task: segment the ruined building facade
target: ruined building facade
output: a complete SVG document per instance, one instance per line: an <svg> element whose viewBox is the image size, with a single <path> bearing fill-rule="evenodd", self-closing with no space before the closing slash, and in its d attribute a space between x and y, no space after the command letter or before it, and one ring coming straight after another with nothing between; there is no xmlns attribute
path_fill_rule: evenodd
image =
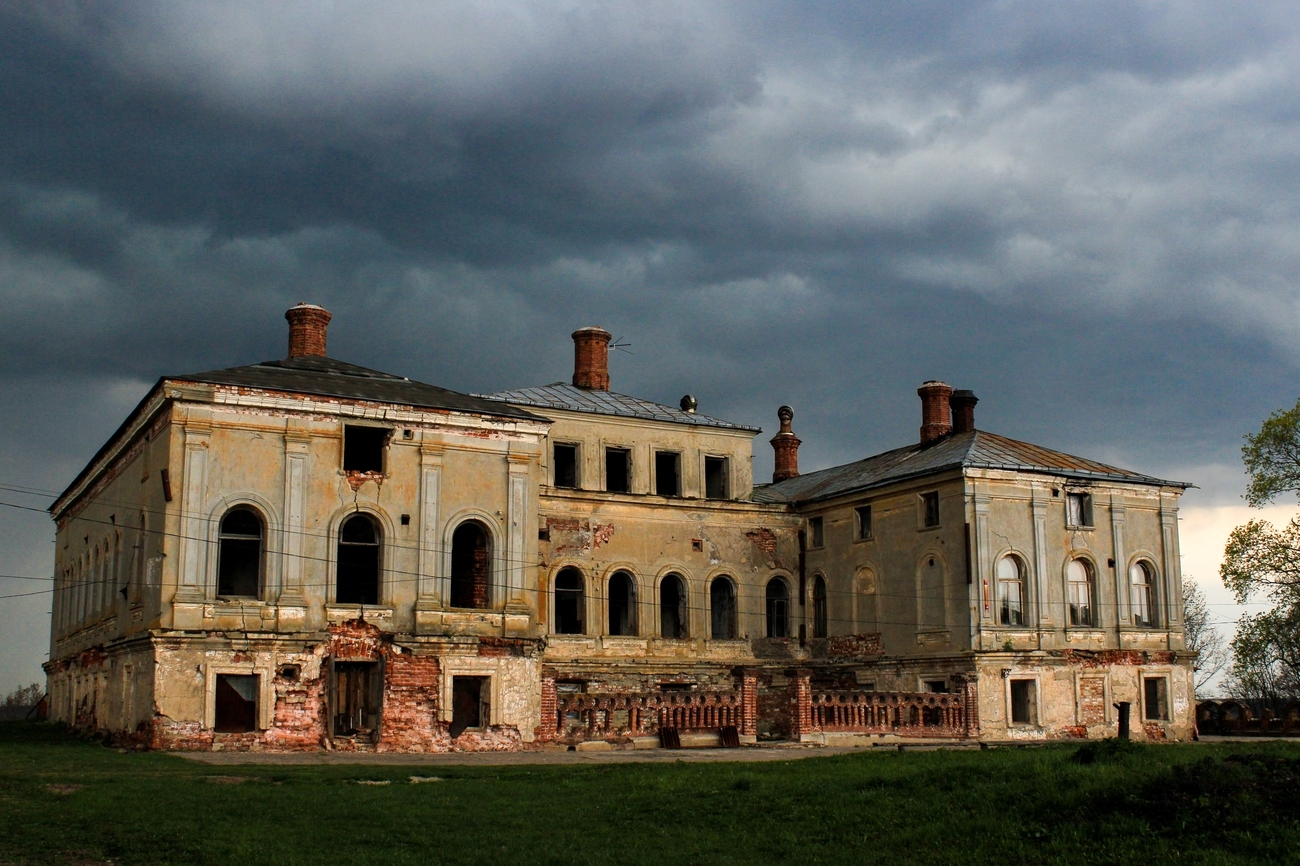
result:
<svg viewBox="0 0 1300 866"><path fill-rule="evenodd" d="M577 330L573 381L486 395L462 394L333 360L326 355L327 310L306 304L291 308L288 359L160 380L51 508L57 527L56 584L48 674L51 718L161 748L412 750L515 749L549 743L636 746L751 742L771 738L824 742L923 737L995 741L1114 736L1120 703L1131 706L1134 737L1187 739L1194 725L1192 662L1183 639L1177 520L1181 486L975 429L975 395L932 381L921 386L922 426L916 443L846 465L800 475L790 409L780 408L773 484L753 484L750 447L758 430L699 414L691 397L673 408L610 391L607 331Z"/></svg>

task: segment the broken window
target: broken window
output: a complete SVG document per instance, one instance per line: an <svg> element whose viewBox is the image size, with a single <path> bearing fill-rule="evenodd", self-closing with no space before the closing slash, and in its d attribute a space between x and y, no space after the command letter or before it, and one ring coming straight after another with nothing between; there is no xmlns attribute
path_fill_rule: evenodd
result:
<svg viewBox="0 0 1300 866"><path fill-rule="evenodd" d="M482 730L490 725L490 708L489 703L490 687L489 678L480 676L453 676L452 701L453 718L448 734L454 739L466 730Z"/></svg>
<svg viewBox="0 0 1300 866"><path fill-rule="evenodd" d="M1169 720L1168 709L1168 680L1164 677L1146 677L1143 682L1144 690L1144 709L1143 716L1145 721L1165 721Z"/></svg>
<svg viewBox="0 0 1300 866"><path fill-rule="evenodd" d="M997 594L999 610L999 621L1001 625L1016 626L1023 626L1025 621L1024 614L1024 591L1023 568L1018 558L1011 556L1005 556L999 562L997 568Z"/></svg>
<svg viewBox="0 0 1300 866"><path fill-rule="evenodd" d="M485 527L477 521L470 520L459 525L452 536L452 565L450 603L453 608L487 608L489 600L490 564L489 535Z"/></svg>
<svg viewBox="0 0 1300 866"><path fill-rule="evenodd" d="M363 513L355 513L341 525L337 553L337 573L336 602L340 604L379 604L381 549L379 527L373 518Z"/></svg>
<svg viewBox="0 0 1300 866"><path fill-rule="evenodd" d="M921 499L923 523L923 527L927 528L940 526L939 494L936 490L921 494Z"/></svg>
<svg viewBox="0 0 1300 866"><path fill-rule="evenodd" d="M730 640L735 638L735 590L731 580L726 577L719 577L714 579L710 587L711 631L711 638L715 640Z"/></svg>
<svg viewBox="0 0 1300 866"><path fill-rule="evenodd" d="M785 638L789 636L789 589L784 580L774 578L768 582L766 589L766 632L768 638Z"/></svg>
<svg viewBox="0 0 1300 866"><path fill-rule="evenodd" d="M1073 527L1093 527L1093 517L1092 500L1090 494L1084 493L1067 493L1066 497L1067 515L1067 525Z"/></svg>
<svg viewBox="0 0 1300 866"><path fill-rule="evenodd" d="M872 538L872 509L871 505L863 505L854 509L857 523L857 538L861 540Z"/></svg>
<svg viewBox="0 0 1300 866"><path fill-rule="evenodd" d="M939 679L941 680L928 680L924 682L925 690L930 693L941 694L945 694L949 693L949 689L947 680Z"/></svg>
<svg viewBox="0 0 1300 866"><path fill-rule="evenodd" d="M262 571L263 524L259 516L250 509L242 507L230 511L222 518L219 529L218 570L218 594L223 596L246 597L258 597Z"/></svg>
<svg viewBox="0 0 1300 866"><path fill-rule="evenodd" d="M1146 562L1138 561L1130 568L1131 598L1134 625L1139 626L1152 627L1157 625L1154 587L1152 577L1152 570Z"/></svg>
<svg viewBox="0 0 1300 866"><path fill-rule="evenodd" d="M828 598L827 585L824 577L818 575L814 581L813 594L814 606L814 638L824 638L828 636Z"/></svg>
<svg viewBox="0 0 1300 866"><path fill-rule="evenodd" d="M630 636L636 634L635 603L636 599L635 582L629 573L620 570L611 577L609 587L609 631L610 635Z"/></svg>
<svg viewBox="0 0 1300 866"><path fill-rule="evenodd" d="M577 470L577 459L578 449L576 445L570 444L556 443L553 447L553 460L554 486L558 488L569 488L573 489L578 487Z"/></svg>
<svg viewBox="0 0 1300 866"><path fill-rule="evenodd" d="M1086 561L1079 559L1074 559L1067 564L1067 576L1070 626L1092 626L1096 624L1093 617L1093 589L1092 572Z"/></svg>
<svg viewBox="0 0 1300 866"><path fill-rule="evenodd" d="M1012 679L1010 683L1011 723L1019 725L1037 725L1036 681L1031 679Z"/></svg>
<svg viewBox="0 0 1300 866"><path fill-rule="evenodd" d="M258 676L252 675L218 674L216 678L215 707L215 731L221 733L241 733L254 731L257 727L257 706Z"/></svg>
<svg viewBox="0 0 1300 866"><path fill-rule="evenodd" d="M724 457L712 457L706 456L704 461L705 467L705 496L709 499L727 499L729 495L728 490L728 460Z"/></svg>
<svg viewBox="0 0 1300 866"><path fill-rule="evenodd" d="M344 425L344 463L343 467L345 471L382 473L384 469L384 451L391 431L387 428L351 425Z"/></svg>
<svg viewBox="0 0 1300 866"><path fill-rule="evenodd" d="M606 492L625 493L630 492L630 453L627 449L619 448L607 448L605 454Z"/></svg>
<svg viewBox="0 0 1300 866"><path fill-rule="evenodd" d="M655 452L655 480L656 494L662 496L680 496L680 455L674 452Z"/></svg>
<svg viewBox="0 0 1300 866"><path fill-rule="evenodd" d="M577 568L565 568L557 575L555 583L555 629L557 634L584 634L584 610L585 604L584 581L582 573Z"/></svg>
<svg viewBox="0 0 1300 866"><path fill-rule="evenodd" d="M822 517L812 517L808 519L809 539L809 546L812 548L820 548L824 546L824 523Z"/></svg>
<svg viewBox="0 0 1300 866"><path fill-rule="evenodd" d="M383 694L383 673L381 663L376 661L333 661L332 666L331 689L331 735L338 737L352 737L375 740L379 731Z"/></svg>
<svg viewBox="0 0 1300 866"><path fill-rule="evenodd" d="M688 638L687 594L684 581L681 576L674 573L665 576L661 583L660 592L661 636L665 638Z"/></svg>

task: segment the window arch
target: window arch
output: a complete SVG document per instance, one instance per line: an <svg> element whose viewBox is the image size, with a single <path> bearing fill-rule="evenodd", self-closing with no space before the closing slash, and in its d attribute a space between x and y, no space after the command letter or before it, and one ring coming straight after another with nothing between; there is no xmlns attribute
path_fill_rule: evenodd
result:
<svg viewBox="0 0 1300 866"><path fill-rule="evenodd" d="M223 596L256 598L261 596L262 577L264 572L264 549L265 529L263 520L253 509L241 506L230 510L222 517L219 527L219 536L217 594Z"/></svg>
<svg viewBox="0 0 1300 866"><path fill-rule="evenodd" d="M823 576L819 575L814 579L813 594L814 620L813 637L818 638L824 638L828 636L828 596L826 580Z"/></svg>
<svg viewBox="0 0 1300 866"><path fill-rule="evenodd" d="M678 574L672 573L663 578L660 585L660 602L661 636L665 638L685 638L689 636L688 628L687 595L684 579Z"/></svg>
<svg viewBox="0 0 1300 866"><path fill-rule="evenodd" d="M381 564L381 531L374 518L364 513L355 513L341 524L337 549L336 603L379 605Z"/></svg>
<svg viewBox="0 0 1300 866"><path fill-rule="evenodd" d="M486 608L490 602L489 594L491 567L490 533L484 525L476 520L468 520L458 526L452 535L452 564L451 573L450 606L460 608Z"/></svg>
<svg viewBox="0 0 1300 866"><path fill-rule="evenodd" d="M730 578L723 576L719 576L713 580L710 586L711 638L715 640L730 640L736 637L736 618L735 589Z"/></svg>
<svg viewBox="0 0 1300 866"><path fill-rule="evenodd" d="M636 634L636 593L635 582L631 574L625 571L619 571L610 577L608 594L609 614L609 634L619 636L630 636Z"/></svg>
<svg viewBox="0 0 1300 866"><path fill-rule="evenodd" d="M1025 622L1024 609L1024 568L1018 557L1007 555L998 562L997 571L997 591L999 624L1011 626L1023 626Z"/></svg>
<svg viewBox="0 0 1300 866"><path fill-rule="evenodd" d="M1095 612L1093 571L1088 562L1082 559L1072 559L1067 565L1067 584L1069 604L1069 625L1074 626L1096 626Z"/></svg>
<svg viewBox="0 0 1300 866"><path fill-rule="evenodd" d="M1154 627L1158 625L1157 608L1157 595L1153 568L1145 560L1139 560L1130 567L1131 599L1134 626Z"/></svg>
<svg viewBox="0 0 1300 866"><path fill-rule="evenodd" d="M773 578L768 583L766 589L766 632L768 638L785 638L789 636L789 589L785 581L779 578Z"/></svg>
<svg viewBox="0 0 1300 866"><path fill-rule="evenodd" d="M585 604L584 578L581 571L573 567L566 567L560 571L556 578L554 587L555 628L556 634L584 634Z"/></svg>

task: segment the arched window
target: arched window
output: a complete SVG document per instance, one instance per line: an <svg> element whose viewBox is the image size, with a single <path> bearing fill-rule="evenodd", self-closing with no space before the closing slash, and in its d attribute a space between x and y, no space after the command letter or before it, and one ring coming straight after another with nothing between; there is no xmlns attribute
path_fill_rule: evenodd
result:
<svg viewBox="0 0 1300 866"><path fill-rule="evenodd" d="M489 605L490 561L489 533L481 523L470 520L458 526L452 536L452 565L450 603L453 608L485 608Z"/></svg>
<svg viewBox="0 0 1300 866"><path fill-rule="evenodd" d="M379 604L381 547L379 527L373 518L363 513L356 513L346 519L340 527L337 561L336 602L340 604Z"/></svg>
<svg viewBox="0 0 1300 866"><path fill-rule="evenodd" d="M999 561L997 568L997 593L1000 625L1024 626L1024 588L1023 569L1018 557L1006 556Z"/></svg>
<svg viewBox="0 0 1300 866"><path fill-rule="evenodd" d="M1094 610L1092 571L1088 563L1081 559L1074 559L1067 564L1067 575L1069 606L1069 618L1071 626L1096 626Z"/></svg>
<svg viewBox="0 0 1300 866"><path fill-rule="evenodd" d="M621 571L616 573L610 578L609 589L609 634L621 636L636 635L636 599L635 582L629 573Z"/></svg>
<svg viewBox="0 0 1300 866"><path fill-rule="evenodd" d="M710 587L711 631L711 638L715 640L729 640L735 638L735 591L732 583L727 577L719 577L714 579Z"/></svg>
<svg viewBox="0 0 1300 866"><path fill-rule="evenodd" d="M236 597L260 598L263 567L263 551L264 525L258 514L246 507L238 507L227 512L222 518L219 528L217 595Z"/></svg>
<svg viewBox="0 0 1300 866"><path fill-rule="evenodd" d="M561 570L555 579L555 630L557 634L584 634L584 612L585 604L584 581L582 573L576 568L569 567Z"/></svg>
<svg viewBox="0 0 1300 866"><path fill-rule="evenodd" d="M1158 624L1155 587L1152 568L1145 561L1137 561L1130 567L1131 597L1134 626L1154 627Z"/></svg>
<svg viewBox="0 0 1300 866"><path fill-rule="evenodd" d="M688 619L686 606L687 598L684 580L678 574L669 574L661 581L660 594L661 636L665 638L688 638Z"/></svg>
<svg viewBox="0 0 1300 866"><path fill-rule="evenodd" d="M813 592L814 614L814 638L824 638L828 636L828 599L827 586L824 577L819 575L815 578Z"/></svg>
<svg viewBox="0 0 1300 866"><path fill-rule="evenodd" d="M767 638L784 638L789 636L789 590L784 580L774 578L768 582L766 589L766 620Z"/></svg>

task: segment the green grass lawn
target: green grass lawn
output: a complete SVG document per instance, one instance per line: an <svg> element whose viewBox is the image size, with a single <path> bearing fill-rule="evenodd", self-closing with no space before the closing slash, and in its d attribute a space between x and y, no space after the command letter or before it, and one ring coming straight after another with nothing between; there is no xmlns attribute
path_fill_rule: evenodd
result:
<svg viewBox="0 0 1300 866"><path fill-rule="evenodd" d="M772 763L701 763L494 767L210 766L159 753L124 753L72 737L54 727L0 722L0 864L42 863L201 864L547 864L928 863L1032 864L1037 863L1300 863L1300 743L1112 747L1065 745L981 751L911 752L882 751ZM442 781L412 785L410 775L439 776ZM389 785L358 785L359 780L389 780Z"/></svg>

